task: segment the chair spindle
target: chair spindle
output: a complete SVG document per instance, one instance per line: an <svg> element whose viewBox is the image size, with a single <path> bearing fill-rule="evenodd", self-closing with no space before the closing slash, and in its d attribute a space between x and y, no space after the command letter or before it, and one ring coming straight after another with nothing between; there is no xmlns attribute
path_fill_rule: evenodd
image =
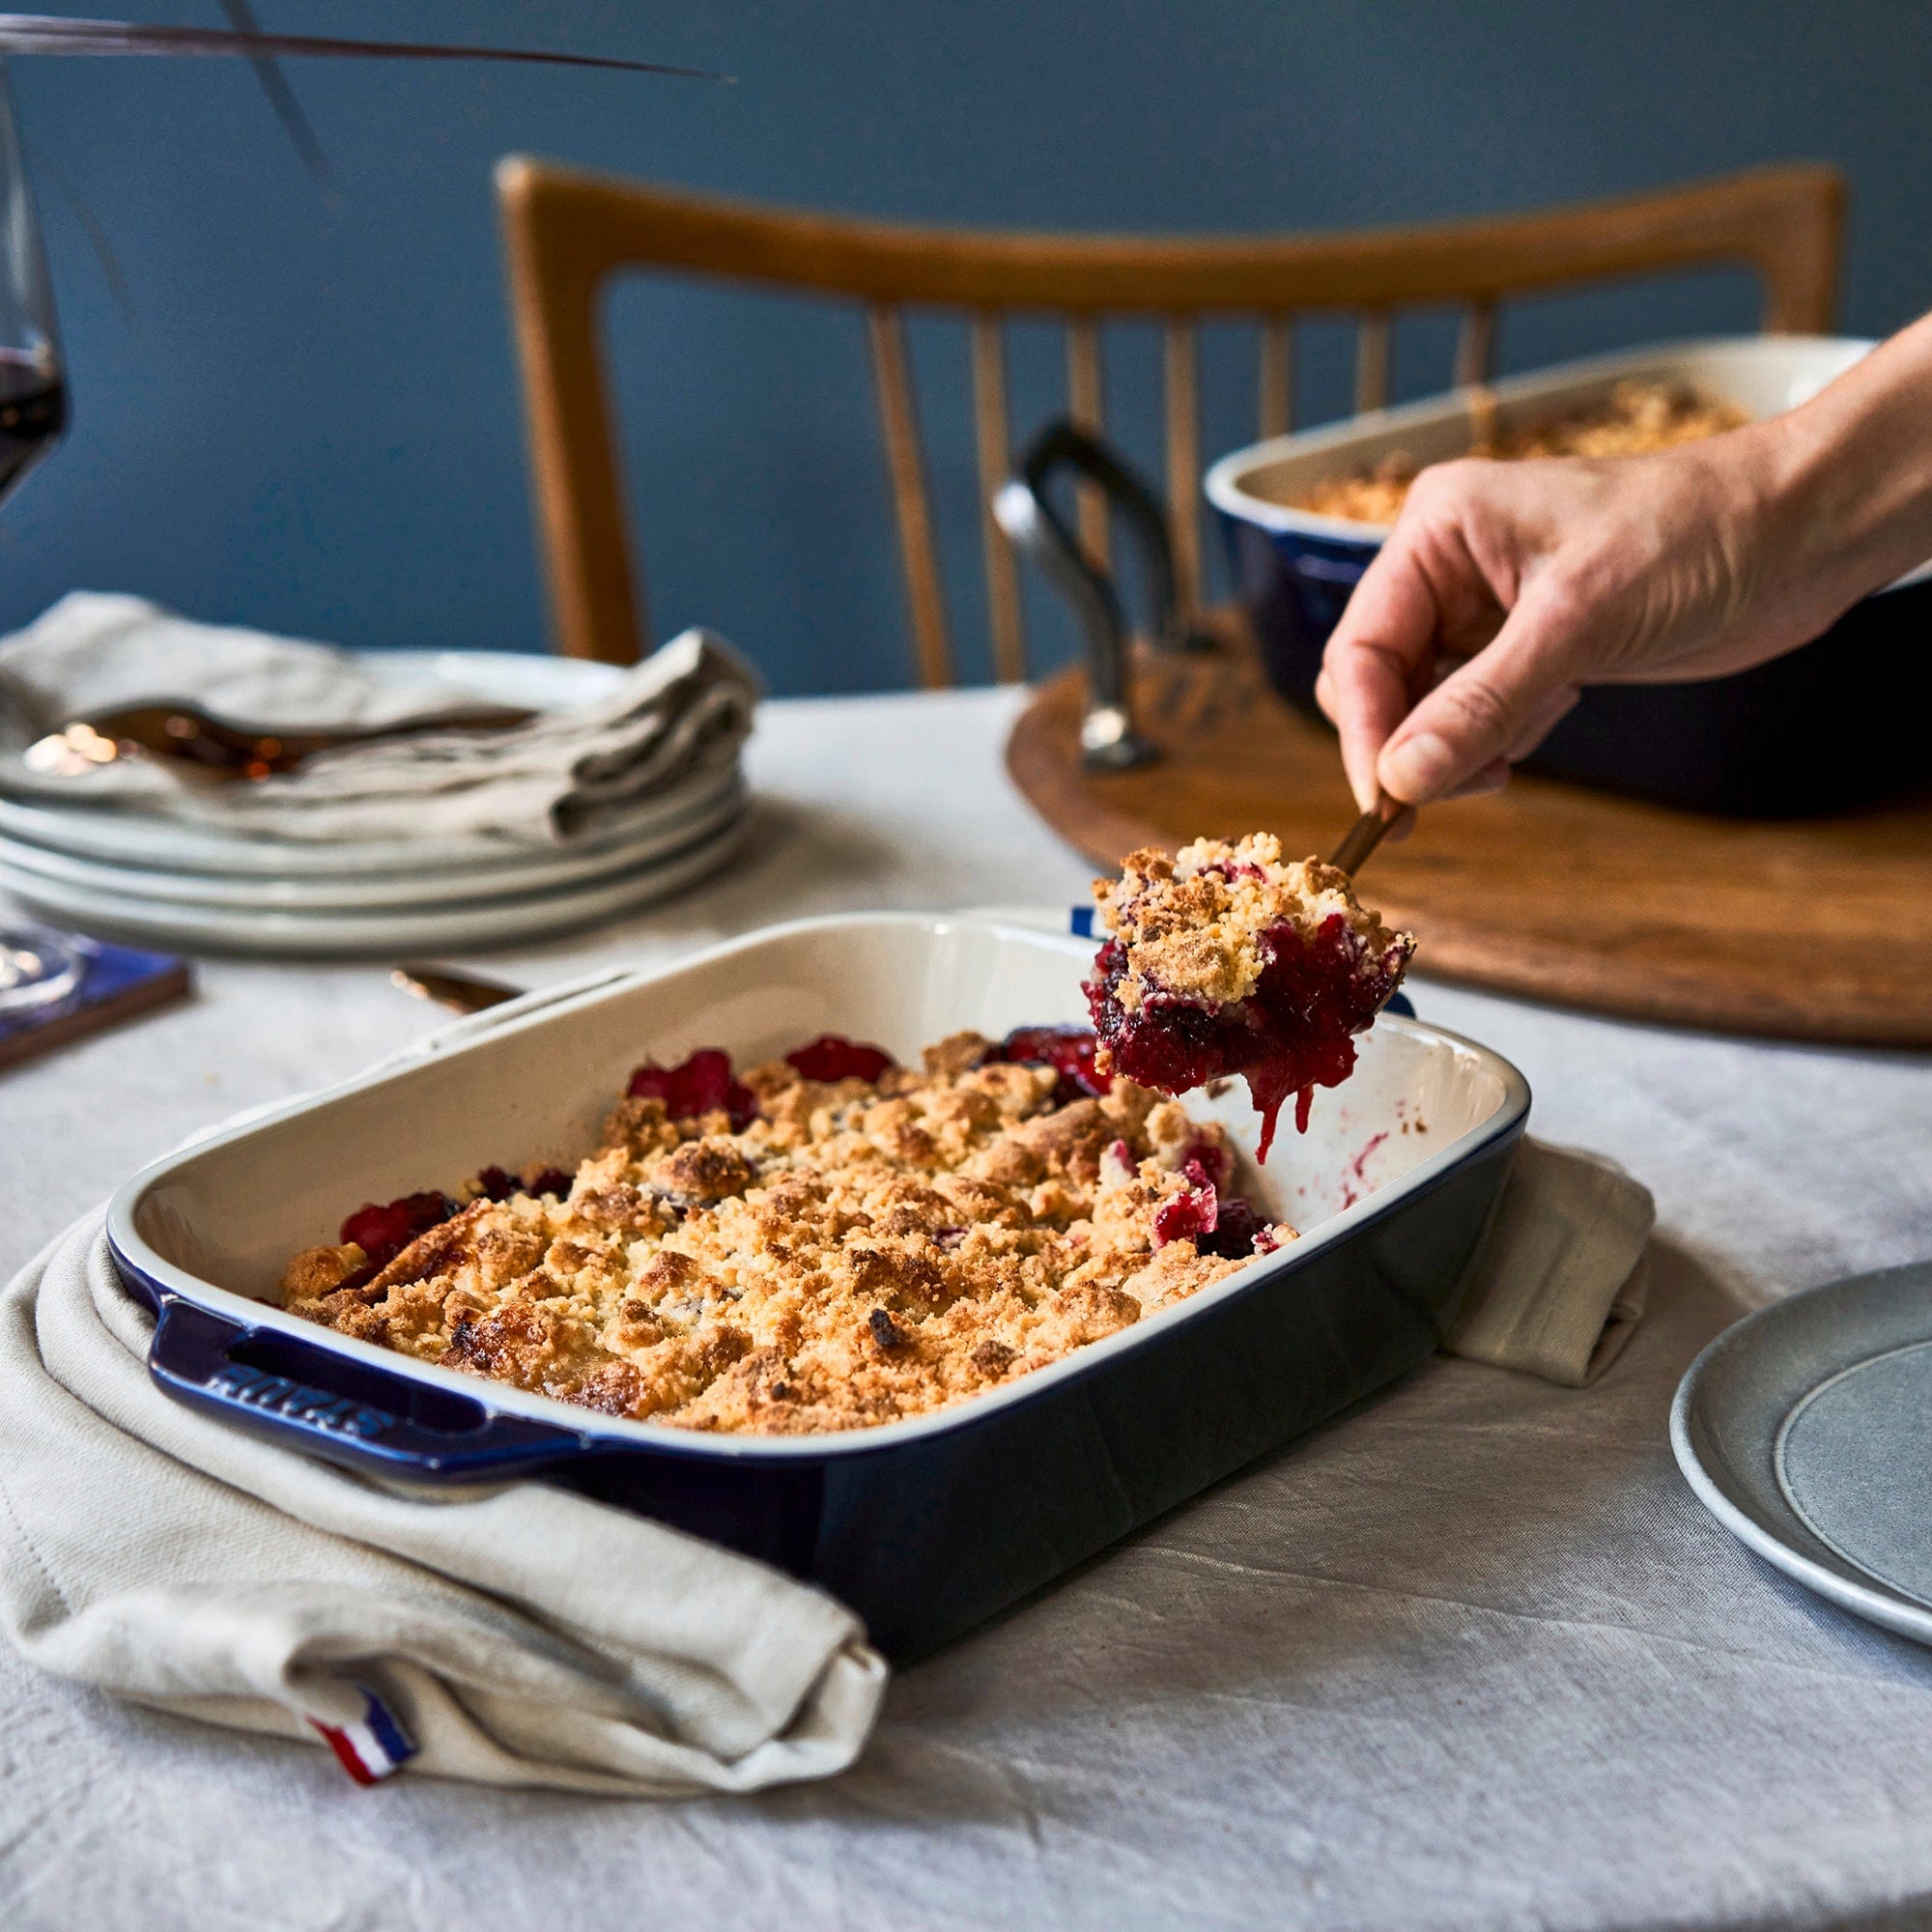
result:
<svg viewBox="0 0 1932 1932"><path fill-rule="evenodd" d="M1495 304L1489 297L1471 299L1464 312L1459 331L1455 357L1454 380L1457 386L1470 386L1488 382L1492 372L1494 339Z"/></svg>
<svg viewBox="0 0 1932 1932"><path fill-rule="evenodd" d="M909 373L902 320L897 307L874 304L868 311L868 329L888 468L892 487L911 619L923 684L929 689L944 689L952 683L952 652L920 447L916 408Z"/></svg>
<svg viewBox="0 0 1932 1932"><path fill-rule="evenodd" d="M1068 325L1068 386L1070 417L1078 428L1096 438L1104 434L1102 360L1098 319L1089 313L1076 316ZM1108 513L1105 497L1097 485L1082 482L1076 489L1078 533L1083 550L1099 568L1106 569L1109 557Z"/></svg>
<svg viewBox="0 0 1932 1932"><path fill-rule="evenodd" d="M1199 611L1201 603L1201 558L1197 501L1201 485L1200 445L1195 323L1178 316L1169 320L1165 332L1165 375L1167 432L1167 486L1170 532L1180 618L1191 620Z"/></svg>
<svg viewBox="0 0 1932 1932"><path fill-rule="evenodd" d="M1390 318L1387 310L1378 309L1365 312L1358 327L1356 367L1356 408L1358 412L1377 410L1386 406L1389 392Z"/></svg>
<svg viewBox="0 0 1932 1932"><path fill-rule="evenodd" d="M1293 428L1293 321L1288 315L1270 314L1264 317L1260 327L1258 390L1258 413L1259 433L1264 439L1287 434Z"/></svg>
<svg viewBox="0 0 1932 1932"><path fill-rule="evenodd" d="M999 316L990 312L976 315L971 328L976 437L980 487L980 510L994 672L1000 682L1021 682L1026 676L1025 638L1016 561L1010 543L993 514L993 501L1011 469L1004 341Z"/></svg>

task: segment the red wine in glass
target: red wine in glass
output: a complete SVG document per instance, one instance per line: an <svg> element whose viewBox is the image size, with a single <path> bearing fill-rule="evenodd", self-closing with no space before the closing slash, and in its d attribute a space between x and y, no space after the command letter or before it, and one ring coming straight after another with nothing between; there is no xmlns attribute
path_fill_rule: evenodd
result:
<svg viewBox="0 0 1932 1932"><path fill-rule="evenodd" d="M67 405L51 298L30 188L19 147L4 62L0 60L0 498L7 497L66 427ZM80 983L86 967L79 940L16 917L0 902L0 1032L69 998Z"/></svg>
<svg viewBox="0 0 1932 1932"><path fill-rule="evenodd" d="M0 499L4 497L59 438L67 423L66 388L57 374L51 373L43 358L0 346Z"/></svg>

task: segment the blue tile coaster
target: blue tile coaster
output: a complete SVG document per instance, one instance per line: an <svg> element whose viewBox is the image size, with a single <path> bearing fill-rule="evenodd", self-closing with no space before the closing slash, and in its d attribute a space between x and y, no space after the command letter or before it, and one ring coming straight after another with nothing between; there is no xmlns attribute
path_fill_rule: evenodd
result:
<svg viewBox="0 0 1932 1932"><path fill-rule="evenodd" d="M11 1065L186 995L192 980L187 963L181 958L65 933L60 935L80 952L85 964L80 985L63 1001L0 1020L0 1066Z"/></svg>

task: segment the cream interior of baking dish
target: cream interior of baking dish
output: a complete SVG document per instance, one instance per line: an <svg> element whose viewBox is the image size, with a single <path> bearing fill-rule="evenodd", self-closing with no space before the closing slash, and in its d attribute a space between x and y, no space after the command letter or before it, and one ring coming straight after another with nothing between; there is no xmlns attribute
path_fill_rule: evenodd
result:
<svg viewBox="0 0 1932 1932"><path fill-rule="evenodd" d="M543 1160L575 1167L633 1066L647 1056L668 1064L702 1046L724 1046L741 1065L777 1055L828 1030L877 1043L908 1061L925 1044L967 1026L996 1037L1024 1022L1085 1023L1080 982L1094 952L1091 943L977 919L897 915L812 921L767 930L686 962L462 1026L418 1058L297 1103L144 1170L116 1197L109 1227L131 1263L203 1305L316 1339L317 1329L280 1312L275 1283L291 1252L332 1238L345 1212L363 1202L459 1183L492 1161L515 1168ZM1271 1212L1315 1238L1336 1237L1390 1189L1406 1186L1528 1104L1521 1077L1496 1055L1416 1022L1385 1017L1363 1041L1359 1069L1343 1089L1318 1093L1308 1134L1282 1133L1265 1171L1251 1165L1258 1122L1239 1082L1218 1096L1189 1095L1189 1108L1223 1121L1248 1158L1244 1185ZM511 1407L558 1406L510 1390L492 1390ZM1297 1243L1254 1267L1291 1264ZM412 1365L412 1373L443 1380L452 1373ZM1217 1297L1250 1270L1197 1298ZM332 1340L359 1356L368 1345Z"/></svg>

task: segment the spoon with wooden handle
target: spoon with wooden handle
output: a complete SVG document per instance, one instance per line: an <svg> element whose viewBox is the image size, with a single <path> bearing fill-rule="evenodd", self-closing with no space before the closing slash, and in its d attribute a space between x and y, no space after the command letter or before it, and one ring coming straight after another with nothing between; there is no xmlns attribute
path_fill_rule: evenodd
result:
<svg viewBox="0 0 1932 1932"><path fill-rule="evenodd" d="M462 1014L472 1014L521 997L526 988L460 969L425 962L402 962L391 968L390 982L409 994Z"/></svg>
<svg viewBox="0 0 1932 1932"><path fill-rule="evenodd" d="M1385 793L1379 793L1374 809L1360 815L1332 853L1328 864L1351 875L1357 871L1386 836L1400 827L1406 827L1415 821L1416 810L1394 799Z"/></svg>
<svg viewBox="0 0 1932 1932"><path fill-rule="evenodd" d="M24 756L30 768L49 776L72 776L140 752L213 783L253 781L287 773L321 752L428 732L502 730L526 722L534 714L526 709L480 703L408 722L319 731L265 730L229 723L185 701L166 700L128 707L72 724L30 746Z"/></svg>

